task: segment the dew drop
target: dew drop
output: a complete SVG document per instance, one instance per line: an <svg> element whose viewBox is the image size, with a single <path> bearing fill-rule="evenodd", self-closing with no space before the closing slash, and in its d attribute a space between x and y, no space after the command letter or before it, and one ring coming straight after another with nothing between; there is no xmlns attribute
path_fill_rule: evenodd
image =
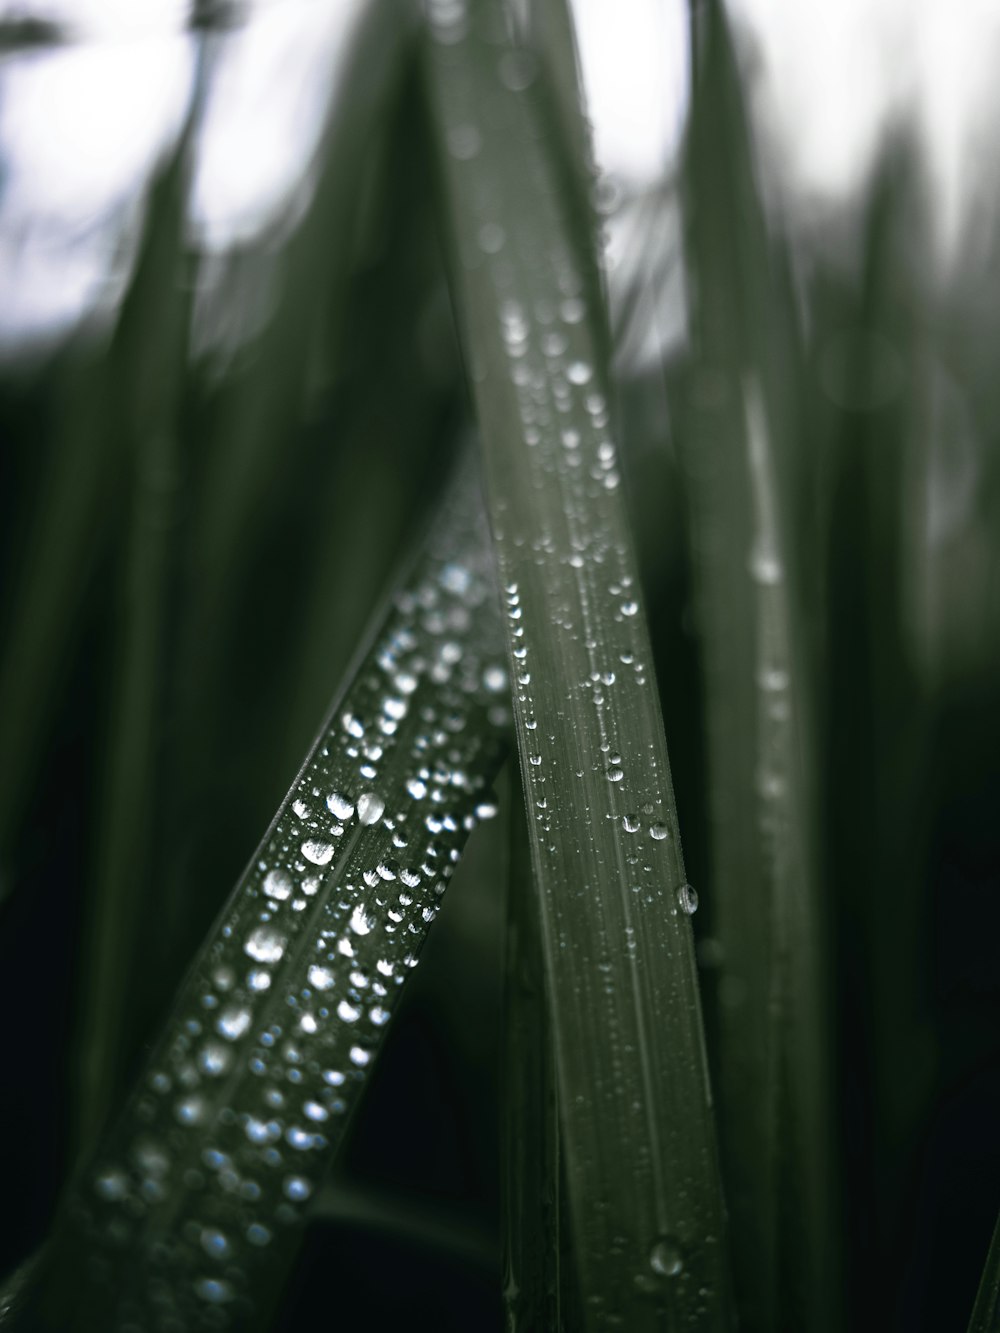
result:
<svg viewBox="0 0 1000 1333"><path fill-rule="evenodd" d="M680 886L677 891L677 897L678 905L682 912L688 915L693 915L696 911L698 907L698 895L695 889L689 884L685 883Z"/></svg>
<svg viewBox="0 0 1000 1333"><path fill-rule="evenodd" d="M95 1190L101 1197L110 1201L118 1201L124 1198L127 1193L127 1181L125 1176L121 1171L111 1170L99 1175L95 1181Z"/></svg>
<svg viewBox="0 0 1000 1333"><path fill-rule="evenodd" d="M783 577L783 568L780 560L774 551L764 548L755 548L752 552L748 563L750 572L755 581L765 586L774 586L780 583Z"/></svg>
<svg viewBox="0 0 1000 1333"><path fill-rule="evenodd" d="M293 889L292 880L286 872L279 870L273 870L268 873L263 882L263 890L268 897L278 901L286 901L290 896Z"/></svg>
<svg viewBox="0 0 1000 1333"><path fill-rule="evenodd" d="M200 1241L203 1250L212 1258L225 1258L231 1251L231 1246L229 1240L223 1232L209 1227L202 1230Z"/></svg>
<svg viewBox="0 0 1000 1333"><path fill-rule="evenodd" d="M234 1293L232 1286L226 1280L205 1277L198 1280L195 1284L195 1291L198 1296L207 1303L217 1305L227 1303L233 1299Z"/></svg>
<svg viewBox="0 0 1000 1333"><path fill-rule="evenodd" d="M361 794L358 799L357 806L358 817L361 823L368 826L375 824L380 820L384 812L385 806L383 799L376 793L372 791L368 791Z"/></svg>
<svg viewBox="0 0 1000 1333"><path fill-rule="evenodd" d="M286 1177L283 1183L283 1191L287 1198L295 1202L300 1202L308 1199L312 1192L312 1183L305 1178L297 1175L291 1175Z"/></svg>
<svg viewBox="0 0 1000 1333"><path fill-rule="evenodd" d="M360 936L364 936L370 933L372 926L365 912L363 905L359 904L353 910L349 925L352 932Z"/></svg>
<svg viewBox="0 0 1000 1333"><path fill-rule="evenodd" d="M193 1125L199 1123L205 1115L205 1103L203 1098L195 1094L178 1101L175 1107L175 1117L180 1124L187 1125Z"/></svg>
<svg viewBox="0 0 1000 1333"><path fill-rule="evenodd" d="M649 831L652 838L657 841L665 840L669 835L669 831L666 825L661 823L653 823L650 827Z"/></svg>
<svg viewBox="0 0 1000 1333"><path fill-rule="evenodd" d="M246 1033L251 1023L251 1014L249 1008L234 1006L223 1011L216 1023L217 1031L228 1040L236 1041Z"/></svg>
<svg viewBox="0 0 1000 1333"><path fill-rule="evenodd" d="M632 600L627 600L622 602L620 608L621 614L627 617L632 617L636 615L638 611L638 605L636 601Z"/></svg>
<svg viewBox="0 0 1000 1333"><path fill-rule="evenodd" d="M337 1007L337 1013L342 1021L351 1023L356 1021L360 1014L360 1010L345 999L340 1001Z"/></svg>
<svg viewBox="0 0 1000 1333"><path fill-rule="evenodd" d="M260 1247L266 1246L270 1242L271 1236L270 1230L265 1226L259 1223L251 1223L246 1232L246 1237L249 1243L255 1246Z"/></svg>
<svg viewBox="0 0 1000 1333"><path fill-rule="evenodd" d="M301 851L305 859L318 866L325 866L332 859L334 852L333 844L317 840L306 840L301 847Z"/></svg>
<svg viewBox="0 0 1000 1333"><path fill-rule="evenodd" d="M286 937L271 926L260 926L250 933L244 945L244 952L256 961L273 963L279 961L283 955L286 941Z"/></svg>
<svg viewBox="0 0 1000 1333"><path fill-rule="evenodd" d="M608 782L617 783L621 781L624 775L623 770L618 764L612 763L608 768L606 774Z"/></svg>
<svg viewBox="0 0 1000 1333"><path fill-rule="evenodd" d="M330 989L334 983L334 976L330 968L315 964L309 967L307 976L310 984L315 990L324 991Z"/></svg>
<svg viewBox="0 0 1000 1333"><path fill-rule="evenodd" d="M622 816L622 825L625 831L629 833L633 833L637 832L640 826L640 822L637 815L629 813Z"/></svg>
<svg viewBox="0 0 1000 1333"><path fill-rule="evenodd" d="M584 362L580 361L576 361L571 363L567 370L567 377L572 384L581 386L589 382L592 377L592 371L590 366Z"/></svg>
<svg viewBox="0 0 1000 1333"><path fill-rule="evenodd" d="M480 227L478 234L478 243L480 248L484 253L492 255L502 250L506 241L506 233L500 225L494 222L487 222Z"/></svg>
<svg viewBox="0 0 1000 1333"><path fill-rule="evenodd" d="M354 813L354 805L343 795L335 791L329 794L326 799L327 807L338 820L345 821L351 818Z"/></svg>
<svg viewBox="0 0 1000 1333"><path fill-rule="evenodd" d="M684 1267L682 1254L679 1245L671 1236L665 1236L658 1239L651 1248L649 1258L649 1265L653 1272L662 1277L676 1277L682 1272Z"/></svg>
<svg viewBox="0 0 1000 1333"><path fill-rule="evenodd" d="M232 1053L220 1043L215 1041L210 1041L205 1044L198 1057L198 1065L202 1072L209 1076L214 1077L224 1074L230 1066L232 1058Z"/></svg>

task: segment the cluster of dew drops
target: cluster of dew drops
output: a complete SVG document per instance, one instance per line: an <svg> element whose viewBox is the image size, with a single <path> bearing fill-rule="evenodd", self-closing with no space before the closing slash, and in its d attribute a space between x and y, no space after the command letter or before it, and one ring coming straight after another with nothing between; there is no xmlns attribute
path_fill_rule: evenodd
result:
<svg viewBox="0 0 1000 1333"><path fill-rule="evenodd" d="M291 1231L315 1189L386 1024L471 830L497 809L489 787L502 756L511 720L492 567L478 505L460 487L450 526L454 538L430 554L390 614L383 634L319 741L271 831L196 965L187 995L143 1081L102 1151L73 1212L77 1222L110 1253L126 1254L139 1243L146 1270L141 1293L121 1298L150 1327L225 1326L251 1302L256 1263ZM92 1277L111 1281L115 1265L97 1250Z"/></svg>

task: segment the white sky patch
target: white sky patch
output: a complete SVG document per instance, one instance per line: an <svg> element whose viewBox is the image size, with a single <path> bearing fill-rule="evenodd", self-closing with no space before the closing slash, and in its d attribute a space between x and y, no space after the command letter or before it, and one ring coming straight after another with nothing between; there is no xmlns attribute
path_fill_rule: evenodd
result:
<svg viewBox="0 0 1000 1333"><path fill-rule="evenodd" d="M682 138L690 96L690 79L687 0L572 0L580 63L594 136L595 157L600 166L620 179L624 186L642 187L660 178L674 159Z"/></svg>
<svg viewBox="0 0 1000 1333"><path fill-rule="evenodd" d="M759 63L751 90L751 103L763 148L776 160L778 179L791 204L806 202L817 212L853 202L868 183L887 132L904 117L917 128L933 200L933 224L942 260L953 261L970 231L983 223L983 170L994 173L986 191L992 204L996 189L995 126L1000 118L1000 7L992 0L799 0L727 0L734 22L748 34Z"/></svg>
<svg viewBox="0 0 1000 1333"><path fill-rule="evenodd" d="M343 65L364 6L362 0L335 0L331 3L286 3L259 10L251 22L229 35L213 75L198 147L191 205L191 221L197 241L211 251L250 241L268 229L298 219L311 191L314 161L332 93L342 81Z"/></svg>
<svg viewBox="0 0 1000 1333"><path fill-rule="evenodd" d="M193 66L190 39L176 37L117 43L95 42L29 53L4 65L0 101L0 158L4 176L0 207L0 353L29 349L54 337L92 311L117 300L141 213L141 187L178 133L189 98Z"/></svg>

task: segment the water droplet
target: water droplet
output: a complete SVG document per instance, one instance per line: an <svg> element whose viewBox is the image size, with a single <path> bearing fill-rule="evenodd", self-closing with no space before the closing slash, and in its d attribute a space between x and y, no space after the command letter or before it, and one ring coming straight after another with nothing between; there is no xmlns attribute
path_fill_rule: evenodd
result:
<svg viewBox="0 0 1000 1333"><path fill-rule="evenodd" d="M292 881L289 875L281 870L273 870L268 873L263 882L264 893L269 897L278 901L286 901L290 896L293 889Z"/></svg>
<svg viewBox="0 0 1000 1333"><path fill-rule="evenodd" d="M328 1119L328 1110L320 1103L314 1100L309 1100L304 1104L303 1111L307 1118L318 1123L322 1123Z"/></svg>
<svg viewBox="0 0 1000 1333"><path fill-rule="evenodd" d="M671 1236L665 1236L658 1239L651 1248L649 1258L649 1265L653 1272L660 1276L667 1277L676 1277L683 1271L684 1266L682 1254L679 1245Z"/></svg>
<svg viewBox="0 0 1000 1333"><path fill-rule="evenodd" d="M356 935L363 936L369 934L372 928L371 923L366 915L363 905L360 904L354 908L350 921L350 928Z"/></svg>
<svg viewBox="0 0 1000 1333"><path fill-rule="evenodd" d="M592 377L592 370L590 366L584 362L580 361L575 361L568 366L567 377L572 384L581 386L589 382Z"/></svg>
<svg viewBox="0 0 1000 1333"><path fill-rule="evenodd" d="M370 1062L371 1056L371 1052L364 1048L359 1046L352 1046L349 1053L351 1061L356 1067L364 1067Z"/></svg>
<svg viewBox="0 0 1000 1333"><path fill-rule="evenodd" d="M209 1076L215 1077L224 1074L230 1066L232 1059L232 1053L220 1043L215 1041L210 1041L205 1044L198 1057L198 1065L202 1072Z"/></svg>
<svg viewBox="0 0 1000 1333"><path fill-rule="evenodd" d="M779 584L783 577L783 568L780 560L774 551L762 548L755 548L751 555L749 562L749 570L755 581L766 586L773 586Z"/></svg>
<svg viewBox="0 0 1000 1333"><path fill-rule="evenodd" d="M200 1241L202 1248L212 1258L225 1258L231 1251L231 1246L229 1240L223 1232L209 1227L202 1230Z"/></svg>
<svg viewBox="0 0 1000 1333"><path fill-rule="evenodd" d="M116 1170L112 1170L103 1173L96 1178L94 1185L96 1192L102 1197L110 1201L119 1201L127 1195L127 1179L123 1172Z"/></svg>
<svg viewBox="0 0 1000 1333"><path fill-rule="evenodd" d="M655 823L650 826L649 832L652 838L658 841L665 840L669 835L669 829L665 824L659 823Z"/></svg>
<svg viewBox="0 0 1000 1333"><path fill-rule="evenodd" d="M763 690L770 692L780 692L788 687L790 678L788 672L780 669L772 668L762 670L758 676L758 683Z"/></svg>
<svg viewBox="0 0 1000 1333"><path fill-rule="evenodd" d="M279 961L283 955L286 941L286 937L271 926L260 926L250 933L244 945L244 952L256 961L273 963Z"/></svg>
<svg viewBox="0 0 1000 1333"><path fill-rule="evenodd" d="M237 1040L246 1033L251 1023L251 1014L249 1008L234 1006L223 1011L216 1023L217 1031L228 1040L233 1041Z"/></svg>
<svg viewBox="0 0 1000 1333"><path fill-rule="evenodd" d="M507 673L502 666L494 664L487 667L483 673L483 682L484 688L493 693L502 693L507 687Z"/></svg>
<svg viewBox="0 0 1000 1333"><path fill-rule="evenodd" d="M259 1223L252 1223L247 1229L246 1236L249 1243L258 1247L262 1247L268 1244L271 1238L271 1232L267 1227Z"/></svg>
<svg viewBox="0 0 1000 1333"><path fill-rule="evenodd" d="M194 1288L197 1295L206 1302L212 1304L224 1304L234 1299L234 1291L232 1285L225 1280L205 1277L196 1281Z"/></svg>
<svg viewBox="0 0 1000 1333"><path fill-rule="evenodd" d="M301 847L301 851L305 859L318 866L324 866L332 859L334 852L334 845L329 843L317 840L306 840Z"/></svg>
<svg viewBox="0 0 1000 1333"><path fill-rule="evenodd" d="M385 805L383 799L376 793L372 791L361 793L358 799L357 806L358 817L361 823L369 826L378 822L384 813Z"/></svg>
<svg viewBox="0 0 1000 1333"><path fill-rule="evenodd" d="M314 989L322 991L330 989L334 983L334 975L329 968L315 964L309 967L307 976L310 984Z"/></svg>
<svg viewBox="0 0 1000 1333"><path fill-rule="evenodd" d="M206 1108L204 1099L196 1094L177 1101L175 1108L175 1117L180 1124L191 1125L199 1123L204 1117Z"/></svg>
<svg viewBox="0 0 1000 1333"><path fill-rule="evenodd" d="M411 777L407 782L406 786L411 797L416 800L422 799L426 796L427 790L426 783L421 779L417 777Z"/></svg>
<svg viewBox="0 0 1000 1333"><path fill-rule="evenodd" d="M635 814L630 813L622 816L622 825L625 831L629 833L633 833L637 832L640 826L639 817Z"/></svg>
<svg viewBox="0 0 1000 1333"><path fill-rule="evenodd" d="M491 255L499 253L506 241L506 234L502 226L494 222L487 222L480 227L478 234L478 243L481 250L485 253Z"/></svg>
<svg viewBox="0 0 1000 1333"><path fill-rule="evenodd" d="M638 611L638 605L636 601L632 600L627 600L622 602L620 608L621 614L627 617L632 617L636 615Z"/></svg>
<svg viewBox="0 0 1000 1333"><path fill-rule="evenodd" d="M352 1022L356 1021L360 1014L360 1009L350 1004L351 1003L345 999L340 1001L337 1007L337 1015L345 1022Z"/></svg>
<svg viewBox="0 0 1000 1333"><path fill-rule="evenodd" d="M695 889L689 884L685 883L680 886L677 891L677 897L678 905L682 911L687 915L693 915L698 907L698 895Z"/></svg>
<svg viewBox="0 0 1000 1333"><path fill-rule="evenodd" d="M255 992L262 992L268 990L271 984L271 978L270 973L262 969L253 969L248 973L247 980L247 984L250 989Z"/></svg>
<svg viewBox="0 0 1000 1333"><path fill-rule="evenodd" d="M354 814L354 804L340 793L334 791L327 796L326 803L330 811L339 821L348 821Z"/></svg>
<svg viewBox="0 0 1000 1333"><path fill-rule="evenodd" d="M305 1178L297 1175L291 1175L286 1177L283 1183L283 1191L290 1200L300 1202L308 1199L312 1192L312 1183Z"/></svg>
<svg viewBox="0 0 1000 1333"><path fill-rule="evenodd" d="M606 774L608 782L617 783L622 780L624 775L623 770L617 763L612 763L608 768Z"/></svg>

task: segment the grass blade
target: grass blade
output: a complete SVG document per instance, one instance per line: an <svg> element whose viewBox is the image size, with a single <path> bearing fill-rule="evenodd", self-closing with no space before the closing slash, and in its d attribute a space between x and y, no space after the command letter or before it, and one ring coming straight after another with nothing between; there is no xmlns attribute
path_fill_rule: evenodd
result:
<svg viewBox="0 0 1000 1333"><path fill-rule="evenodd" d="M835 1321L836 1261L829 1175L831 1136L825 1110L831 1081L821 1055L830 1045L818 933L821 904L813 790L808 779L816 752L804 671L810 660L803 610L806 578L795 542L798 403L787 388L787 365L799 359L790 294L757 192L739 81L722 6L710 4L698 13L706 28L696 33L701 56L687 165L695 352L680 453L689 494L694 571L705 676L712 940L719 958L716 1005L720 1138L732 1217L735 1273L741 1320L748 1329L823 1328Z"/></svg>
<svg viewBox="0 0 1000 1333"><path fill-rule="evenodd" d="M968 1333L996 1333L1000 1326L1000 1220L994 1230L981 1281L968 1327Z"/></svg>
<svg viewBox="0 0 1000 1333"><path fill-rule="evenodd" d="M215 1328L245 1324L272 1300L293 1253L306 1203L341 1139L403 982L417 956L469 831L483 813L481 794L497 773L509 724L500 621L476 473L462 475L426 548L379 624L374 646L360 660L294 784L183 984L175 1009L125 1110L68 1192L29 1310L32 1329Z"/></svg>
<svg viewBox="0 0 1000 1333"><path fill-rule="evenodd" d="M530 847L520 791L509 801L511 853L508 874L508 909L505 964L504 1161L504 1295L508 1333L523 1333L542 1328L558 1333L565 1327L562 1305L561 1156L556 1074L544 986L544 964L540 928L531 879Z"/></svg>
<svg viewBox="0 0 1000 1333"><path fill-rule="evenodd" d="M88 901L89 931L80 986L80 1034L77 1046L77 1150L88 1148L120 1086L123 1058L134 1042L135 1013L143 1010L145 971L132 975L129 965L141 943L139 936L140 902L137 892L153 831L157 769L155 758L157 721L162 705L162 660L167 631L166 613L173 555L177 460L177 420L186 356L187 303L181 259L189 136L186 131L173 161L152 193L145 241L130 300L141 315L141 332L135 341L132 372L125 377L118 427L130 469L129 523L121 594L119 660L110 688L112 703L107 774L92 893ZM196 105L189 114L189 128L198 116Z"/></svg>
<svg viewBox="0 0 1000 1333"><path fill-rule="evenodd" d="M729 1324L721 1200L688 914L695 903L684 875L666 748L608 414L608 375L587 310L585 267L539 114L532 55L509 45L499 5L432 4L430 78L440 137L456 256L457 301L487 462L492 524L506 601L518 736L551 999L570 1203L588 1327L725 1327Z"/></svg>

